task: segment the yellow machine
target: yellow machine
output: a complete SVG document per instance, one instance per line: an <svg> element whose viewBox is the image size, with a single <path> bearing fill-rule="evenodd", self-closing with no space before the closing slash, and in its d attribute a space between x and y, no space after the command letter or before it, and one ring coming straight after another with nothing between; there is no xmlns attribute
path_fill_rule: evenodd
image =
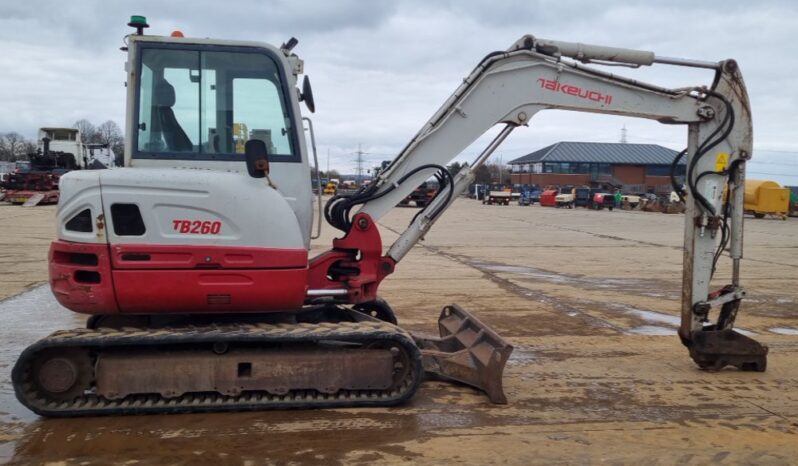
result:
<svg viewBox="0 0 798 466"><path fill-rule="evenodd" d="M233 123L233 131L232 129L234 144L235 142L235 153L244 153L244 149L245 143L249 138L249 132L246 124L240 123Z"/></svg>
<svg viewBox="0 0 798 466"><path fill-rule="evenodd" d="M765 180L749 180L745 181L744 211L748 213L752 213L756 218L762 218L766 215L773 215L786 219L789 209L790 189L781 187L777 182Z"/></svg>
<svg viewBox="0 0 798 466"><path fill-rule="evenodd" d="M325 195L335 195L337 192L338 184L335 182L332 181L328 182L323 191L324 196Z"/></svg>

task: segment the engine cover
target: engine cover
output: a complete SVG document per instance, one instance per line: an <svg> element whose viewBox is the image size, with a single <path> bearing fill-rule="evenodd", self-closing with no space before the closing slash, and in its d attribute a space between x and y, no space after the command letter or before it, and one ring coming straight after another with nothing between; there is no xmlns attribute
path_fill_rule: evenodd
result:
<svg viewBox="0 0 798 466"><path fill-rule="evenodd" d="M125 169L72 173L62 177L58 221L58 240L51 245L50 270L52 290L62 304L77 312L100 314L119 312L141 314L211 312L256 312L297 309L304 303L307 287L308 257L297 217L289 204L279 191L258 180L241 173L185 169Z"/></svg>

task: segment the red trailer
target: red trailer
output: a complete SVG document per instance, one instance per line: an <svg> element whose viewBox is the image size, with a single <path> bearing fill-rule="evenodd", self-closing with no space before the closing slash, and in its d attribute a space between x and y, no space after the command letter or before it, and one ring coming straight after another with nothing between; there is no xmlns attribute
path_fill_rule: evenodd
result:
<svg viewBox="0 0 798 466"><path fill-rule="evenodd" d="M24 172L20 173L11 173L5 182L0 183L0 187L4 194L4 200L16 204L25 204L32 199L36 199L34 204L44 204L57 203L59 197L58 184L61 173L45 172Z"/></svg>
<svg viewBox="0 0 798 466"><path fill-rule="evenodd" d="M549 190L545 190L540 196L540 206L556 207L556 196L558 195L559 191L555 189L551 189Z"/></svg>

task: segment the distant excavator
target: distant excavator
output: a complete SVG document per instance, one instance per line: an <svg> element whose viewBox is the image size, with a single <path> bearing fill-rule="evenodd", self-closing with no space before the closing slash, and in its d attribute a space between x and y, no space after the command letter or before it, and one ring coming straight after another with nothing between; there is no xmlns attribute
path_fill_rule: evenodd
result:
<svg viewBox="0 0 798 466"><path fill-rule="evenodd" d="M470 313L455 305L444 307L439 320L440 338L415 336L402 329L389 305L378 297L379 285L473 180L475 171L514 129L528 125L538 111L553 109L629 116L687 126L688 144L673 163L688 157L681 339L700 368L717 369L730 365L746 370L765 370L767 348L732 329L745 292L740 284L744 172L752 147L751 115L745 87L735 60L710 62L660 57L651 52L523 37L507 49L487 55L374 182L351 193L334 195L319 212L341 235L327 252L308 258L314 223L310 159L316 157L312 123L300 113L300 102L314 112L314 98L306 75L300 90L296 86L304 64L292 51L298 43L293 38L277 48L263 43L143 35L147 20L136 16L129 23L137 32L127 37L127 115L124 169L70 172L62 177L57 232L49 254L50 284L58 302L73 311L92 315L85 328L59 331L26 348L12 370L16 395L26 407L44 416L67 416L233 410L394 405L412 398L425 376L462 382L483 390L492 402L505 403L501 373L513 348ZM610 74L585 65L592 63L635 67L659 64L704 68L716 72L712 85L670 89ZM438 177L440 188L385 253L376 222L432 175ZM473 162L452 177L444 166L495 124L503 129ZM710 290L710 278L727 246L732 260L732 283L718 290ZM307 150L305 124L314 150ZM247 141L239 144L245 126Z"/></svg>

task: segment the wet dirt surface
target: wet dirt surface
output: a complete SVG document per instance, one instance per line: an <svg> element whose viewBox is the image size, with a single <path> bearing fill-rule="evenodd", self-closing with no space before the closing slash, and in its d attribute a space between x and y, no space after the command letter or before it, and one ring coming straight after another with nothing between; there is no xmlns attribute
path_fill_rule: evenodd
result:
<svg viewBox="0 0 798 466"><path fill-rule="evenodd" d="M473 312L516 347L504 375L509 405L492 405L472 388L428 381L409 404L389 409L353 409L42 420L17 403L10 385L10 370L20 350L55 329L82 326L85 319L58 307L46 286L29 287L46 279L46 267L19 265L21 280L10 280L1 297L28 291L0 302L0 342L0 463L23 464L428 464L459 463L484 464L575 463L695 464L720 463L794 464L798 455L798 294L794 284L798 275L798 222L747 222L743 277L751 298L741 312L737 323L771 348L767 373L728 371L709 373L697 370L674 334L678 321L678 301L681 267L681 216L619 212L488 206L460 199L420 245L416 247L382 285L382 294L396 310L401 324L412 331L432 332L440 308L454 301ZM27 238L47 238L54 228L42 211L1 210L0 257L46 258L46 241ZM389 245L417 210L400 208L383 219L383 240ZM14 262L4 262L1 279L14 278ZM334 234L329 227L313 251L320 251ZM729 278L719 271L718 285ZM14 213L13 223L2 217Z"/></svg>

